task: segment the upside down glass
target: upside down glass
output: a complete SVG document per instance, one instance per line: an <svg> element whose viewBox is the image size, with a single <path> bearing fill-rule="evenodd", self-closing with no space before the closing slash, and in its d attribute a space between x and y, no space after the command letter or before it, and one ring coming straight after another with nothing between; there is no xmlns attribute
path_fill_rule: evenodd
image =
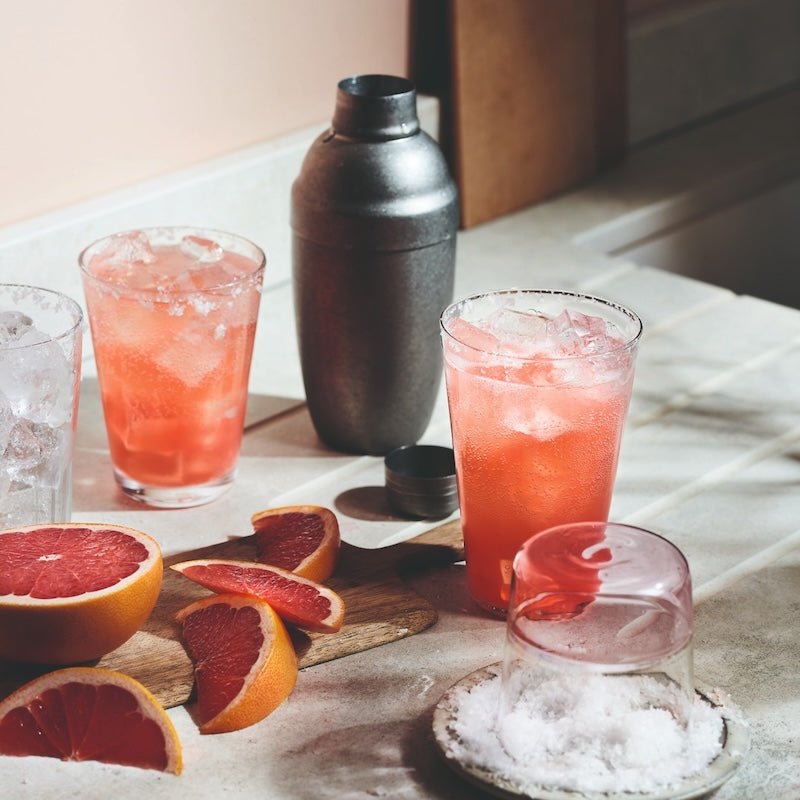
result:
<svg viewBox="0 0 800 800"><path fill-rule="evenodd" d="M177 508L205 503L218 497L233 481L241 445L249 375L265 262L264 253L250 241L224 232L193 228L163 227L120 233L93 243L79 255L110 451L116 480L127 496L154 506Z"/></svg>
<svg viewBox="0 0 800 800"><path fill-rule="evenodd" d="M479 295L454 303L443 312L441 322L446 381L465 548L467 580L471 596L486 610L503 616L508 608L513 558L523 542L535 533L566 522L607 520L616 472L620 443L632 388L635 360L643 324L637 315L622 306L600 298L568 291L510 290Z"/></svg>
<svg viewBox="0 0 800 800"><path fill-rule="evenodd" d="M524 762L529 757L543 757L558 765L572 758L591 768L591 758L617 758L627 767L648 754L649 739L654 738L658 749L674 748L676 757L686 745L695 699L692 650L693 617L690 569L683 555L672 543L650 531L616 523L586 522L556 527L532 536L515 556L496 731L505 750Z"/></svg>
<svg viewBox="0 0 800 800"><path fill-rule="evenodd" d="M80 306L72 299L52 290L17 284L0 284L0 528L70 520L72 495L72 464L80 385L83 317Z"/></svg>
<svg viewBox="0 0 800 800"><path fill-rule="evenodd" d="M525 723L535 721L540 728L581 720L581 731L570 744L575 747L578 739L594 749L601 740L621 742L625 727L651 727L670 721L679 731L689 724L694 696L692 649L693 620L691 575L685 557L671 542L645 529L608 522L584 522L552 528L532 536L515 555L497 731L513 750L523 743L515 741ZM669 716L652 713L658 708Z"/></svg>

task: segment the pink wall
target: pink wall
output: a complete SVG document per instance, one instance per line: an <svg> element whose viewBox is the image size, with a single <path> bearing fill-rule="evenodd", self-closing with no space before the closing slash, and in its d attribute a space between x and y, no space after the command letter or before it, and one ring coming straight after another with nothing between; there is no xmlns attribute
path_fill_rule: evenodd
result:
<svg viewBox="0 0 800 800"><path fill-rule="evenodd" d="M368 71L407 75L408 0L125 0L0 0L0 100L3 109L0 139L0 227L331 118L336 82L347 75Z"/></svg>

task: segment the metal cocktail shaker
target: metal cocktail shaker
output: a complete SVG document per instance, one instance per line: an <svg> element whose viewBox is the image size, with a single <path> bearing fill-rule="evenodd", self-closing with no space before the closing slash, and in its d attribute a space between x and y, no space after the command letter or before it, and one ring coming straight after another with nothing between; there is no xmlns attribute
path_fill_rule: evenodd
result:
<svg viewBox="0 0 800 800"><path fill-rule="evenodd" d="M335 450L382 455L397 446L415 442L427 427L441 380L442 366L438 327L439 313L452 301L458 216L457 191L438 145L419 127L414 84L401 77L364 74L339 81L332 127L318 137L309 149L292 189L293 275L298 342L309 412L320 439Z"/></svg>

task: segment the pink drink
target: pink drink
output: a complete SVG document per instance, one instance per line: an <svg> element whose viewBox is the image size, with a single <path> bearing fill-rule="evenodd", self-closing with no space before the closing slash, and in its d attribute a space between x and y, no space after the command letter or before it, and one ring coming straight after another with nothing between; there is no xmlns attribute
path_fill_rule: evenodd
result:
<svg viewBox="0 0 800 800"><path fill-rule="evenodd" d="M118 235L86 248L81 263L111 455L117 480L128 495L153 505L177 507L213 500L233 479L242 437L249 373L264 264L264 254L253 244L226 234L188 229L155 229Z"/></svg>
<svg viewBox="0 0 800 800"><path fill-rule="evenodd" d="M622 433L630 398L641 321L632 312L597 298L563 292L496 292L455 303L442 316L445 369L470 593L483 608L504 614L508 607L513 557L524 542L537 532L563 523L607 520Z"/></svg>

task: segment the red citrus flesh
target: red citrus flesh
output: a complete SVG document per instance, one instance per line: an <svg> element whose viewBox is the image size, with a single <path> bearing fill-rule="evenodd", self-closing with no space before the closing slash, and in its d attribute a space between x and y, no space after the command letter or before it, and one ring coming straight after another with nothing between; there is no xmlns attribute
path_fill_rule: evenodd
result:
<svg viewBox="0 0 800 800"><path fill-rule="evenodd" d="M254 529L259 562L279 567L323 584L334 572L340 547L340 536L338 522L333 512L326 508L318 506L288 506L257 512L251 519Z"/></svg>
<svg viewBox="0 0 800 800"><path fill-rule="evenodd" d="M175 730L164 709L146 688L130 677L108 670L84 667L72 667L48 673L28 683L0 703L0 754L16 756L36 755L74 761L94 760L106 763L180 773L182 768L181 748Z"/></svg>
<svg viewBox="0 0 800 800"><path fill-rule="evenodd" d="M162 556L157 542L142 532L126 527L97 523L59 523L0 531L0 659L49 664L70 664L95 659L121 645L141 627L157 601L162 579Z"/></svg>
<svg viewBox="0 0 800 800"><path fill-rule="evenodd" d="M201 733L217 733L241 729L261 720L277 708L292 691L297 677L297 658L289 635L277 614L267 603L257 598L235 595L216 595L196 602L179 612L178 619L182 624L184 640L195 665L195 679L197 691L197 712Z"/></svg>
<svg viewBox="0 0 800 800"><path fill-rule="evenodd" d="M200 559L177 563L171 567L188 578L217 593L232 593L260 598L270 604L283 620L306 630L332 634L340 629L344 616L344 602L340 596L327 587L277 567L252 562L216 559Z"/></svg>

